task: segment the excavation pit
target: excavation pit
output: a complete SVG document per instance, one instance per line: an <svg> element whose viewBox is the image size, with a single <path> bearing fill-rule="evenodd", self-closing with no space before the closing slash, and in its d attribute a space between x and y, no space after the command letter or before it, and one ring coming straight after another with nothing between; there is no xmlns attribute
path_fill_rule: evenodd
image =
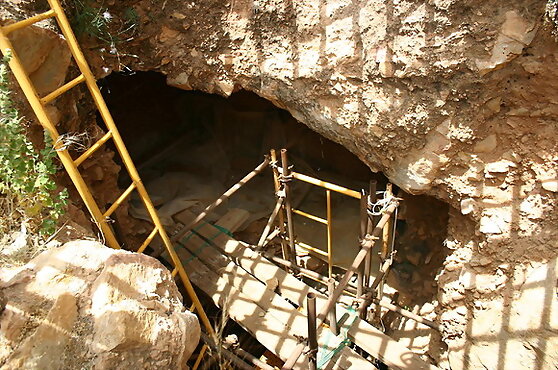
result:
<svg viewBox="0 0 558 370"><path fill-rule="evenodd" d="M380 173L374 173L355 156L342 146L325 138L294 119L290 114L251 92L240 90L227 98L195 91L186 91L168 86L163 75L152 72L137 72L130 74L113 73L99 82L116 122L164 223L171 228L176 214L184 210L197 214L250 171L274 148L287 148L290 161L295 171L354 190L368 189L369 180L376 180L378 190L385 189L388 179ZM396 228L394 273L388 279L388 283L403 293L400 298L406 303L423 303L435 295L435 275L446 254L443 244L447 226L447 205L431 197L410 195L394 188L394 192L403 199ZM215 222L232 209L245 210L248 214L235 231L235 238L255 245L275 204L272 172L266 169L207 217L206 222ZM338 275L348 267L359 250L359 200L332 191L331 195L333 264ZM324 189L296 180L293 184L293 208L326 219L326 195ZM294 213L294 227L297 241L327 252L327 226ZM299 264L327 276L327 257L299 248ZM138 199L131 199L130 214L136 218L148 218ZM373 250L372 279L379 268L378 252ZM151 228L145 223L140 223L132 233L145 234ZM123 174L118 182L124 187L130 181Z"/></svg>

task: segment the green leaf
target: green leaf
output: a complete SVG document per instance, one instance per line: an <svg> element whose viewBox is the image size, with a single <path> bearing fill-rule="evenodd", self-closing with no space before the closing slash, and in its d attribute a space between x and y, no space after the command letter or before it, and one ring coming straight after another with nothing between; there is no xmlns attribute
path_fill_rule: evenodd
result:
<svg viewBox="0 0 558 370"><path fill-rule="evenodd" d="M27 137L21 118L10 97L10 88L9 84L7 62L11 56L7 55L0 64L0 192L8 194L19 203L15 205L19 212L29 218L35 219L37 224L41 225L40 234L47 235L55 231L57 219L63 214L68 197L65 189L60 192L56 193L57 186L52 176L56 171L56 151L54 151L50 137L45 134L45 149L39 151L35 149L32 143Z"/></svg>

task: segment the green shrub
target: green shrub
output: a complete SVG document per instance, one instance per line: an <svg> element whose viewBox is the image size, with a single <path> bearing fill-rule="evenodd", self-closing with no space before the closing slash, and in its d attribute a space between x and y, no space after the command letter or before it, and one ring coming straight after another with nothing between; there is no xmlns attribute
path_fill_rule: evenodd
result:
<svg viewBox="0 0 558 370"><path fill-rule="evenodd" d="M0 226L2 232L6 232L10 221L4 217L19 218L13 213L17 214L43 235L51 235L55 230L58 218L63 214L68 196L66 190L58 191L53 176L58 169L55 162L56 152L49 137L45 134L45 149L37 151L27 136L18 112L10 96L7 60L5 57L0 65L0 193L3 200L14 206L10 215L1 215L3 220ZM19 222L24 220L15 220Z"/></svg>
<svg viewBox="0 0 558 370"><path fill-rule="evenodd" d="M125 8L122 14L113 15L107 8L101 5L96 5L95 0L66 0L65 7L67 9L73 30L77 35L84 36L89 36L101 40L110 46L111 50L116 48L116 45L124 41L133 37L139 26L139 17L134 8L130 7Z"/></svg>

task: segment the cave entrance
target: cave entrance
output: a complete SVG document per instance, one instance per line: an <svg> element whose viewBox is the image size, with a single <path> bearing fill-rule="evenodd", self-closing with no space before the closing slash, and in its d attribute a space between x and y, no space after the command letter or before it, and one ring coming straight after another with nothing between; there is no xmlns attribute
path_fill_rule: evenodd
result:
<svg viewBox="0 0 558 370"><path fill-rule="evenodd" d="M289 160L297 171L351 189L367 189L370 180L377 180L378 189L385 189L388 179L382 174L373 172L354 155L342 146L323 137L296 120L287 112L253 93L243 90L235 92L228 98L196 91L186 91L168 86L164 75L153 72L137 72L130 74L114 73L100 81L105 98L138 169L166 223L173 222L172 216L162 205L179 196L191 211L197 214L250 171L274 148L288 148ZM395 186L394 192L403 199L396 230L395 247L398 251L390 283L415 297L431 298L435 292L434 277L446 254L442 245L446 235L448 208L446 204L428 196L415 196L399 191ZM232 207L247 210L251 215L235 232L236 238L255 245L275 204L271 170L267 170L232 197L225 206L217 208L206 220L214 223ZM358 251L359 225L359 201L333 192L332 197L332 239L335 267L346 269ZM325 194L323 190L307 184L297 183L293 190L293 207L326 219ZM297 240L326 250L327 232L323 226L294 213ZM312 253L300 257L303 266L324 272L324 258ZM135 230L127 230L127 234L143 234L148 227L139 225ZM132 204L130 212L132 216L141 218ZM119 182L124 184L130 180L123 178Z"/></svg>
<svg viewBox="0 0 558 370"><path fill-rule="evenodd" d="M152 72L137 72L130 74L114 73L100 81L105 98L122 135L164 223L170 230L187 213L196 215L255 167L271 149L287 148L290 162L298 172L351 189L368 189L370 180L376 180L378 190L386 189L387 179L382 173L374 173L354 155L342 146L323 137L297 121L286 111L251 92L239 90L227 98L195 91L186 91L168 86L163 75ZM448 208L446 204L430 197L406 194L394 186L393 193L403 199L394 230L396 256L387 283L391 290L385 291L401 305L408 306L419 305L432 299L436 293L435 276L447 254L443 245L447 230ZM222 218L232 209L244 210L248 215L235 227L234 238L255 246L276 203L272 170L268 168L244 186L205 220L211 224ZM359 249L360 212L359 201L333 192L331 196L333 261L338 277L349 266ZM292 207L326 219L326 196L324 190L300 181L293 185ZM319 223L293 214L296 240L327 251L327 230ZM151 228L136 205L139 201L131 199L128 212L138 221L128 230L120 230L124 237L143 239ZM298 256L298 264L324 275L328 274L326 259L318 254L305 251ZM372 263L372 276L377 273L380 262ZM275 252L280 253L279 242L272 243ZM120 178L121 184L129 183L129 179Z"/></svg>

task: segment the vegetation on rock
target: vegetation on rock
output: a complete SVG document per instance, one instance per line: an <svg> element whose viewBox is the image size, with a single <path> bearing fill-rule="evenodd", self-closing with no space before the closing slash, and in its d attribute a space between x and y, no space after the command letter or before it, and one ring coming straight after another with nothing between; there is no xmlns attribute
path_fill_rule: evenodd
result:
<svg viewBox="0 0 558 370"><path fill-rule="evenodd" d="M15 225L26 222L31 229L39 231L43 235L50 235L55 231L57 219L63 214L68 196L66 190L59 191L53 177L57 170L56 153L49 136L45 133L45 149L37 150L27 136L20 116L11 98L8 74L7 57L0 65L0 190L2 206L0 226L0 232L5 233L11 231Z"/></svg>
<svg viewBox="0 0 558 370"><path fill-rule="evenodd" d="M130 7L125 8L122 14L118 16L111 14L106 7L94 5L94 1L88 0L72 0L65 3L70 15L72 27L78 35L93 37L108 44L113 48L119 43L133 37L139 25L139 17L134 8Z"/></svg>

